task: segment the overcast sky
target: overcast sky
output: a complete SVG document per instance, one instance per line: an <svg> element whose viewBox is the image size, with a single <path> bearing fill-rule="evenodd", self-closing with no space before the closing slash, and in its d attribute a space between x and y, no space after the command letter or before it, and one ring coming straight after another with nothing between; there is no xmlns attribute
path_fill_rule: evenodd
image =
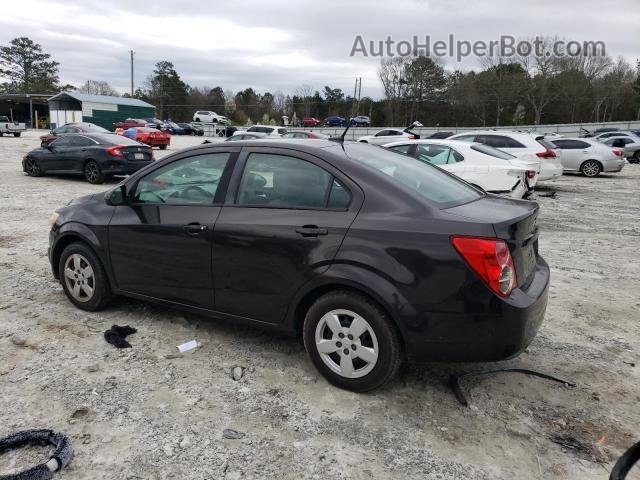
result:
<svg viewBox="0 0 640 480"><path fill-rule="evenodd" d="M183 80L193 86L219 86L235 91L251 86L260 92L271 91L294 92L298 85L307 84L319 89L326 85L353 93L354 77L362 76L362 95L380 97L381 88L376 72L380 58L349 57L357 33L367 40L383 40L390 34L396 41L429 34L434 41L454 34L460 40L493 40L503 34L526 37L538 34L564 37L571 40L601 40L606 42L607 53L615 57L621 55L633 63L640 55L638 28L640 21L640 0L620 0L613 5L601 0L540 0L536 1L492 0L438 0L349 1L325 0L304 1L254 0L233 1L173 0L132 1L128 0L3 0L0 10L0 44L4 45L17 36L27 36L39 43L60 63L60 81L78 86L88 79L105 80L122 93L129 90L129 50L135 50L135 86L140 86L158 60L172 61ZM477 66L477 61L469 59L461 66L467 70ZM451 60L446 60L449 68L461 67Z"/></svg>

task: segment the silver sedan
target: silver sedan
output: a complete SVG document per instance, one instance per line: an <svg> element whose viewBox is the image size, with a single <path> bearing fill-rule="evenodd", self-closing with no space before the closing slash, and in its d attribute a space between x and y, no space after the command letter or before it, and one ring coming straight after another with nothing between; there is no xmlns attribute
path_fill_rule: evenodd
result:
<svg viewBox="0 0 640 480"><path fill-rule="evenodd" d="M614 147L624 148L624 152L625 156L630 163L640 163L640 138L633 136L614 136L602 140L602 143L609 146Z"/></svg>

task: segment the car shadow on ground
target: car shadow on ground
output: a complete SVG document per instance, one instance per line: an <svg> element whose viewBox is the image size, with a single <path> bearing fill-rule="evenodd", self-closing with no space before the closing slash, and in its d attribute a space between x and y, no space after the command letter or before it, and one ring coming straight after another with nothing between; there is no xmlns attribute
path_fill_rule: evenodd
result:
<svg viewBox="0 0 640 480"><path fill-rule="evenodd" d="M154 322L166 323L168 330L170 325L178 322L187 329L193 330L184 341L206 337L220 339L229 339L229 343L243 341L245 351L253 352L255 365L264 365L268 356L273 361L273 354L281 354L282 367L298 366L305 374L317 374L320 382L324 382L330 386L315 369L309 360L301 336L293 337L245 325L235 324L230 321L218 319L158 305L131 298L116 298L108 310L120 317L124 314L133 319L131 326L138 329L138 335L144 335L144 329L141 325L143 321L152 318ZM406 358L397 376L383 387L370 393L371 395L408 389L417 393L427 391L433 394L444 394L451 397L452 404L458 405L449 383L451 375L465 372L516 366L513 360L501 362L483 363L459 363L419 362ZM135 319L139 311L141 323L136 324ZM168 349L175 348L175 345L167 345Z"/></svg>

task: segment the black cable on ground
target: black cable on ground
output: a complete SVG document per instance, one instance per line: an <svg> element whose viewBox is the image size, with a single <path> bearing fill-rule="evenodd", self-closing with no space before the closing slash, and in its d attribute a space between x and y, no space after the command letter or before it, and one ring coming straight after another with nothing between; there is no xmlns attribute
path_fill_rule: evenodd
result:
<svg viewBox="0 0 640 480"><path fill-rule="evenodd" d="M509 372L531 375L561 383L571 387L576 387L575 383L570 382L544 373L522 368L503 368L484 371L469 372L458 374L454 374L449 377L449 384L454 394L461 405L468 406L467 400L460 386L460 380L465 377L472 376L478 376L496 373Z"/></svg>
<svg viewBox="0 0 640 480"><path fill-rule="evenodd" d="M0 454L10 450L32 444L35 445L53 445L55 449L47 462L38 465L32 468L16 474L6 475L0 475L0 480L48 480L53 478L53 473L58 471L68 465L72 458L73 454L73 446L71 441L65 435L49 430L28 430L26 431L18 432L0 439Z"/></svg>

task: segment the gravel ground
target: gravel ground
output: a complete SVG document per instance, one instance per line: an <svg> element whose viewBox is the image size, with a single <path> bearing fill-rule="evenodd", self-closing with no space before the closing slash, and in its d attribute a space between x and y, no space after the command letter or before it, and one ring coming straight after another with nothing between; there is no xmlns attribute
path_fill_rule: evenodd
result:
<svg viewBox="0 0 640 480"><path fill-rule="evenodd" d="M87 313L72 307L51 275L47 257L47 220L50 212L74 197L107 189L70 177L31 178L22 173L20 162L24 153L38 144L38 132L29 132L21 138L0 137L0 436L24 428L51 428L68 433L75 441L76 455L70 466L56 477L62 479L219 479L304 478L333 479L527 479L532 478L605 479L614 459L639 437L640 405L640 264L637 253L640 236L640 166L627 164L623 172L592 179L567 175L540 188L540 250L553 269L550 299L545 322L530 348L519 358L498 364L406 364L396 381L371 394L360 395L335 389L318 375L299 341L122 298L102 313ZM538 369L577 382L576 388L517 374L503 374L464 381L471 407L460 407L446 384L449 373L498 366L515 366ZM36 447L4 455L0 475L21 469L46 457L46 449ZM139 332L127 338L134 348L120 352L105 342L101 333L113 324L134 326ZM203 346L175 359L176 345L196 338ZM171 150L202 142L193 138L174 138ZM225 428L241 432L240 438L222 438ZM541 197L554 190L557 197Z"/></svg>

